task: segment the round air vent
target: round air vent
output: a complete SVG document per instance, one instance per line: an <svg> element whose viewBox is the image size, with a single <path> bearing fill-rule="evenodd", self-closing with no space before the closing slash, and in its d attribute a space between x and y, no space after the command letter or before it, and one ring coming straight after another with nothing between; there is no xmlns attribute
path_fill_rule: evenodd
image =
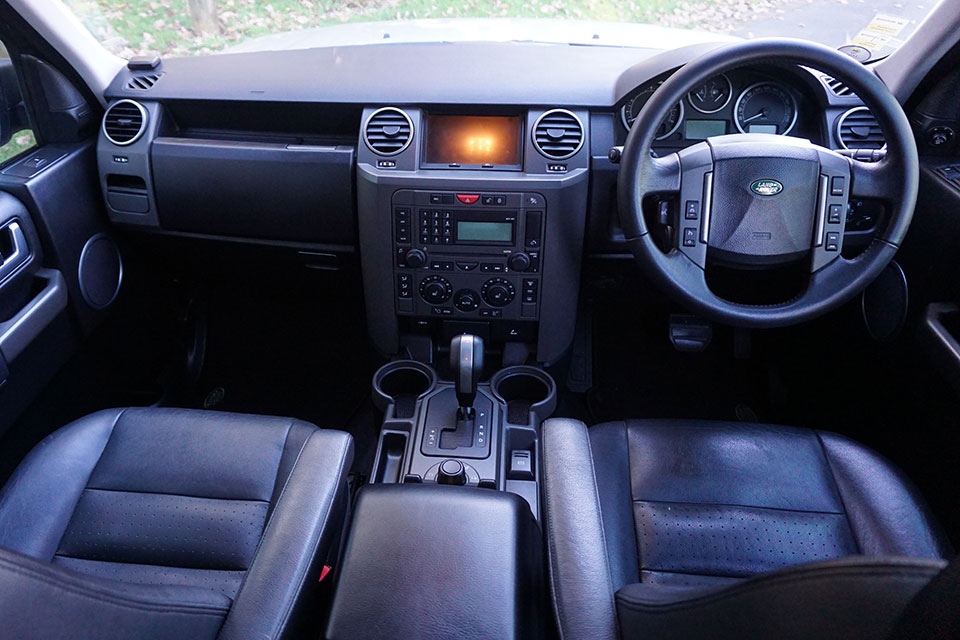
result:
<svg viewBox="0 0 960 640"><path fill-rule="evenodd" d="M413 137L413 123L404 111L393 107L384 107L373 112L369 118L363 132L364 141L373 152L382 156L392 156L400 153L408 147Z"/></svg>
<svg viewBox="0 0 960 640"><path fill-rule="evenodd" d="M838 118L836 135L841 146L846 149L881 149L887 144L881 128L873 114L864 105L848 110Z"/></svg>
<svg viewBox="0 0 960 640"><path fill-rule="evenodd" d="M131 144L137 140L144 132L147 121L147 110L140 104L132 100L125 99L116 102L108 107L104 115L103 124L103 133L109 141L116 145L123 146Z"/></svg>
<svg viewBox="0 0 960 640"><path fill-rule="evenodd" d="M543 156L553 160L560 160L568 158L574 155L579 151L583 144L584 135L582 123L576 115L569 111L562 109L554 109L543 113L534 125L534 145Z"/></svg>

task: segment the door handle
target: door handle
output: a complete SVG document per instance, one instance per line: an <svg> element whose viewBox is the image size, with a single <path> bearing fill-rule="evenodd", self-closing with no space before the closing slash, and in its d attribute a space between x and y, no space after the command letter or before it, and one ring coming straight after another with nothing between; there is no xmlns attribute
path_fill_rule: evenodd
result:
<svg viewBox="0 0 960 640"><path fill-rule="evenodd" d="M29 252L25 235L23 230L18 222L14 221L1 231L10 235L10 243L9 245L12 249L8 255L0 255L0 282L4 279L18 267L26 261L29 256Z"/></svg>

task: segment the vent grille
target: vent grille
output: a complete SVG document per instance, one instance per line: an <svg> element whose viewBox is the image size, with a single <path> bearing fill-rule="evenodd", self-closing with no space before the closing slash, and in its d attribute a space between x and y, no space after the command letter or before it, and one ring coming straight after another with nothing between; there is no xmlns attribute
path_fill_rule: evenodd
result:
<svg viewBox="0 0 960 640"><path fill-rule="evenodd" d="M116 145L122 146L132 144L141 136L145 128L147 119L147 113L143 106L133 100L121 100L109 106L104 115L103 124L103 131L108 140Z"/></svg>
<svg viewBox="0 0 960 640"><path fill-rule="evenodd" d="M561 109L553 109L540 116L534 127L534 145L541 154L548 158L555 160L560 160L568 158L576 154L583 144L584 134L582 124L575 114L569 111Z"/></svg>
<svg viewBox="0 0 960 640"><path fill-rule="evenodd" d="M865 107L856 107L845 112L837 121L837 137L841 146L846 149L881 149L887 144L881 128L873 114Z"/></svg>
<svg viewBox="0 0 960 640"><path fill-rule="evenodd" d="M823 80L833 94L839 97L846 97L855 95L853 91L841 81L830 76L824 75Z"/></svg>
<svg viewBox="0 0 960 640"><path fill-rule="evenodd" d="M163 75L163 73L153 73L149 74L132 76L128 81L125 87L127 90L136 91L146 91L152 88Z"/></svg>
<svg viewBox="0 0 960 640"><path fill-rule="evenodd" d="M413 123L404 111L393 107L385 107L375 111L368 120L364 132L364 140L368 147L375 153L382 156L392 156L400 153L408 147L413 137Z"/></svg>

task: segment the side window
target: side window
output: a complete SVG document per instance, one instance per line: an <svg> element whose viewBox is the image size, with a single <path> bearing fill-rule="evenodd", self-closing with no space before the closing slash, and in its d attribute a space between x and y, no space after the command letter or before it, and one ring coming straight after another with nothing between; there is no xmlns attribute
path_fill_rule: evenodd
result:
<svg viewBox="0 0 960 640"><path fill-rule="evenodd" d="M5 47L0 42L0 165L37 144L30 126L13 63Z"/></svg>

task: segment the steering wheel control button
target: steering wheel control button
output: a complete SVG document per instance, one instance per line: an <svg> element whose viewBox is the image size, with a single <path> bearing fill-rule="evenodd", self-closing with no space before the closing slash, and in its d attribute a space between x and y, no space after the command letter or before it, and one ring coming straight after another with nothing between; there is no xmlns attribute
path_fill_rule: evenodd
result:
<svg viewBox="0 0 960 640"><path fill-rule="evenodd" d="M839 250L839 244L840 234L837 232L828 232L826 235L826 251L835 252Z"/></svg>
<svg viewBox="0 0 960 640"><path fill-rule="evenodd" d="M479 200L480 196L479 194L456 194L456 197L461 203L469 205L469 204L473 204Z"/></svg>
<svg viewBox="0 0 960 640"><path fill-rule="evenodd" d="M683 237L682 241L684 247L691 247L696 246L697 240L697 229L694 227L684 227L683 230Z"/></svg>
<svg viewBox="0 0 960 640"><path fill-rule="evenodd" d="M514 285L508 280L501 278L493 278L484 283L481 290L481 295L484 301L489 305L493 307L503 307L511 303L515 297L516 293Z"/></svg>
<svg viewBox="0 0 960 640"><path fill-rule="evenodd" d="M451 298L452 288L449 282L444 278L440 276L428 276L421 281L419 288L419 292L424 301L432 305L438 305L444 303Z"/></svg>
<svg viewBox="0 0 960 640"><path fill-rule="evenodd" d="M696 220L699 218L700 210L700 203L695 200L688 200L685 204L685 210L684 215L685 219L690 220Z"/></svg>
<svg viewBox="0 0 960 640"><path fill-rule="evenodd" d="M831 180L831 188L830 192L831 196L844 196L845 178L842 176L834 176Z"/></svg>
<svg viewBox="0 0 960 640"><path fill-rule="evenodd" d="M839 224L842 220L843 206L840 204L830 204L828 212L828 224Z"/></svg>

